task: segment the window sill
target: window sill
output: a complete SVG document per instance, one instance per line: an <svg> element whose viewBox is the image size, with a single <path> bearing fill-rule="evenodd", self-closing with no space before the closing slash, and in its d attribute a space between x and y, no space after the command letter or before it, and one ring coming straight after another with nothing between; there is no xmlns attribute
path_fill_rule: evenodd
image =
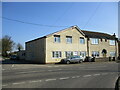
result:
<svg viewBox="0 0 120 90"><path fill-rule="evenodd" d="M65 43L68 44L73 44L71 43Z"/></svg>
<svg viewBox="0 0 120 90"><path fill-rule="evenodd" d="M59 59L63 57L61 57L52 57L52 59Z"/></svg>
<svg viewBox="0 0 120 90"><path fill-rule="evenodd" d="M111 46L116 46L114 45L108 45Z"/></svg>
<svg viewBox="0 0 120 90"><path fill-rule="evenodd" d="M54 43L58 43L58 44L62 42L52 42Z"/></svg>
<svg viewBox="0 0 120 90"><path fill-rule="evenodd" d="M100 45L98 44L90 44L93 45Z"/></svg>
<svg viewBox="0 0 120 90"><path fill-rule="evenodd" d="M79 43L83 45L86 43Z"/></svg>

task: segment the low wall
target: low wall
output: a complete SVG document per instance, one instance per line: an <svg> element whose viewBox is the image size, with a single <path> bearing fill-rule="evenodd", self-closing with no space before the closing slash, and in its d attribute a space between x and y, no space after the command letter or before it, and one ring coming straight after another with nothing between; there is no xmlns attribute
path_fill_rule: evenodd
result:
<svg viewBox="0 0 120 90"><path fill-rule="evenodd" d="M107 57L103 58L95 58L95 62L105 62L116 61L112 58Z"/></svg>

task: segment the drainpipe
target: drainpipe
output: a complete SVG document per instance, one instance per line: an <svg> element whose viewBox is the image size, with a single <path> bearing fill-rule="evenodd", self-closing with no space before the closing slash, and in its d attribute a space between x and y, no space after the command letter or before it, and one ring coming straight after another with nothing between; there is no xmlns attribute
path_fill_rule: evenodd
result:
<svg viewBox="0 0 120 90"><path fill-rule="evenodd" d="M115 59L117 59L117 39L115 34L115 32L113 36L115 37Z"/></svg>
<svg viewBox="0 0 120 90"><path fill-rule="evenodd" d="M115 38L115 57L117 60L117 44L118 46L117 42L117 38Z"/></svg>
<svg viewBox="0 0 120 90"><path fill-rule="evenodd" d="M89 58L89 38L87 36L87 52Z"/></svg>

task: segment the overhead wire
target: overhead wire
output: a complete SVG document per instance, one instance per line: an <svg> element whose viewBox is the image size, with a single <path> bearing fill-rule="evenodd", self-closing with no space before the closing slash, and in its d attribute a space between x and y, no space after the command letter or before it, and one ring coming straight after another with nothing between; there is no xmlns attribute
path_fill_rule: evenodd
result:
<svg viewBox="0 0 120 90"><path fill-rule="evenodd" d="M53 23L56 24L59 20L60 22L60 18L61 20L65 15L65 14L69 12L72 7L73 7L75 3L73 1L72 4L69 6L71 7L69 7L62 13L60 17L58 17L56 21Z"/></svg>
<svg viewBox="0 0 120 90"><path fill-rule="evenodd" d="M95 10L90 17L86 23L83 27L83 29L85 29L87 25L88 25L90 21L94 16L101 5L101 2L99 2L99 3Z"/></svg>
<svg viewBox="0 0 120 90"><path fill-rule="evenodd" d="M36 23L26 22L21 20L13 19L5 17L0 17L3 19L13 21L21 23L34 25L47 27L70 27L68 26L60 26L48 25L40 24Z"/></svg>

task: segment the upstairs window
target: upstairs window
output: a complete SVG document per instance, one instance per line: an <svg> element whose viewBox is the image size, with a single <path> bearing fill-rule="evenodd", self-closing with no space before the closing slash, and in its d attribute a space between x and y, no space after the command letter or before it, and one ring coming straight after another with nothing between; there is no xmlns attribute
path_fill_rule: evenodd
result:
<svg viewBox="0 0 120 90"><path fill-rule="evenodd" d="M95 38L91 38L91 44L98 44L99 43L99 39Z"/></svg>
<svg viewBox="0 0 120 90"><path fill-rule="evenodd" d="M66 36L66 43L72 43L72 36Z"/></svg>
<svg viewBox="0 0 120 90"><path fill-rule="evenodd" d="M54 35L54 42L59 43L60 43L60 35Z"/></svg>
<svg viewBox="0 0 120 90"><path fill-rule="evenodd" d="M82 37L80 37L80 44L85 44L85 39Z"/></svg>
<svg viewBox="0 0 120 90"><path fill-rule="evenodd" d="M109 44L111 45L115 45L115 40L109 40Z"/></svg>

